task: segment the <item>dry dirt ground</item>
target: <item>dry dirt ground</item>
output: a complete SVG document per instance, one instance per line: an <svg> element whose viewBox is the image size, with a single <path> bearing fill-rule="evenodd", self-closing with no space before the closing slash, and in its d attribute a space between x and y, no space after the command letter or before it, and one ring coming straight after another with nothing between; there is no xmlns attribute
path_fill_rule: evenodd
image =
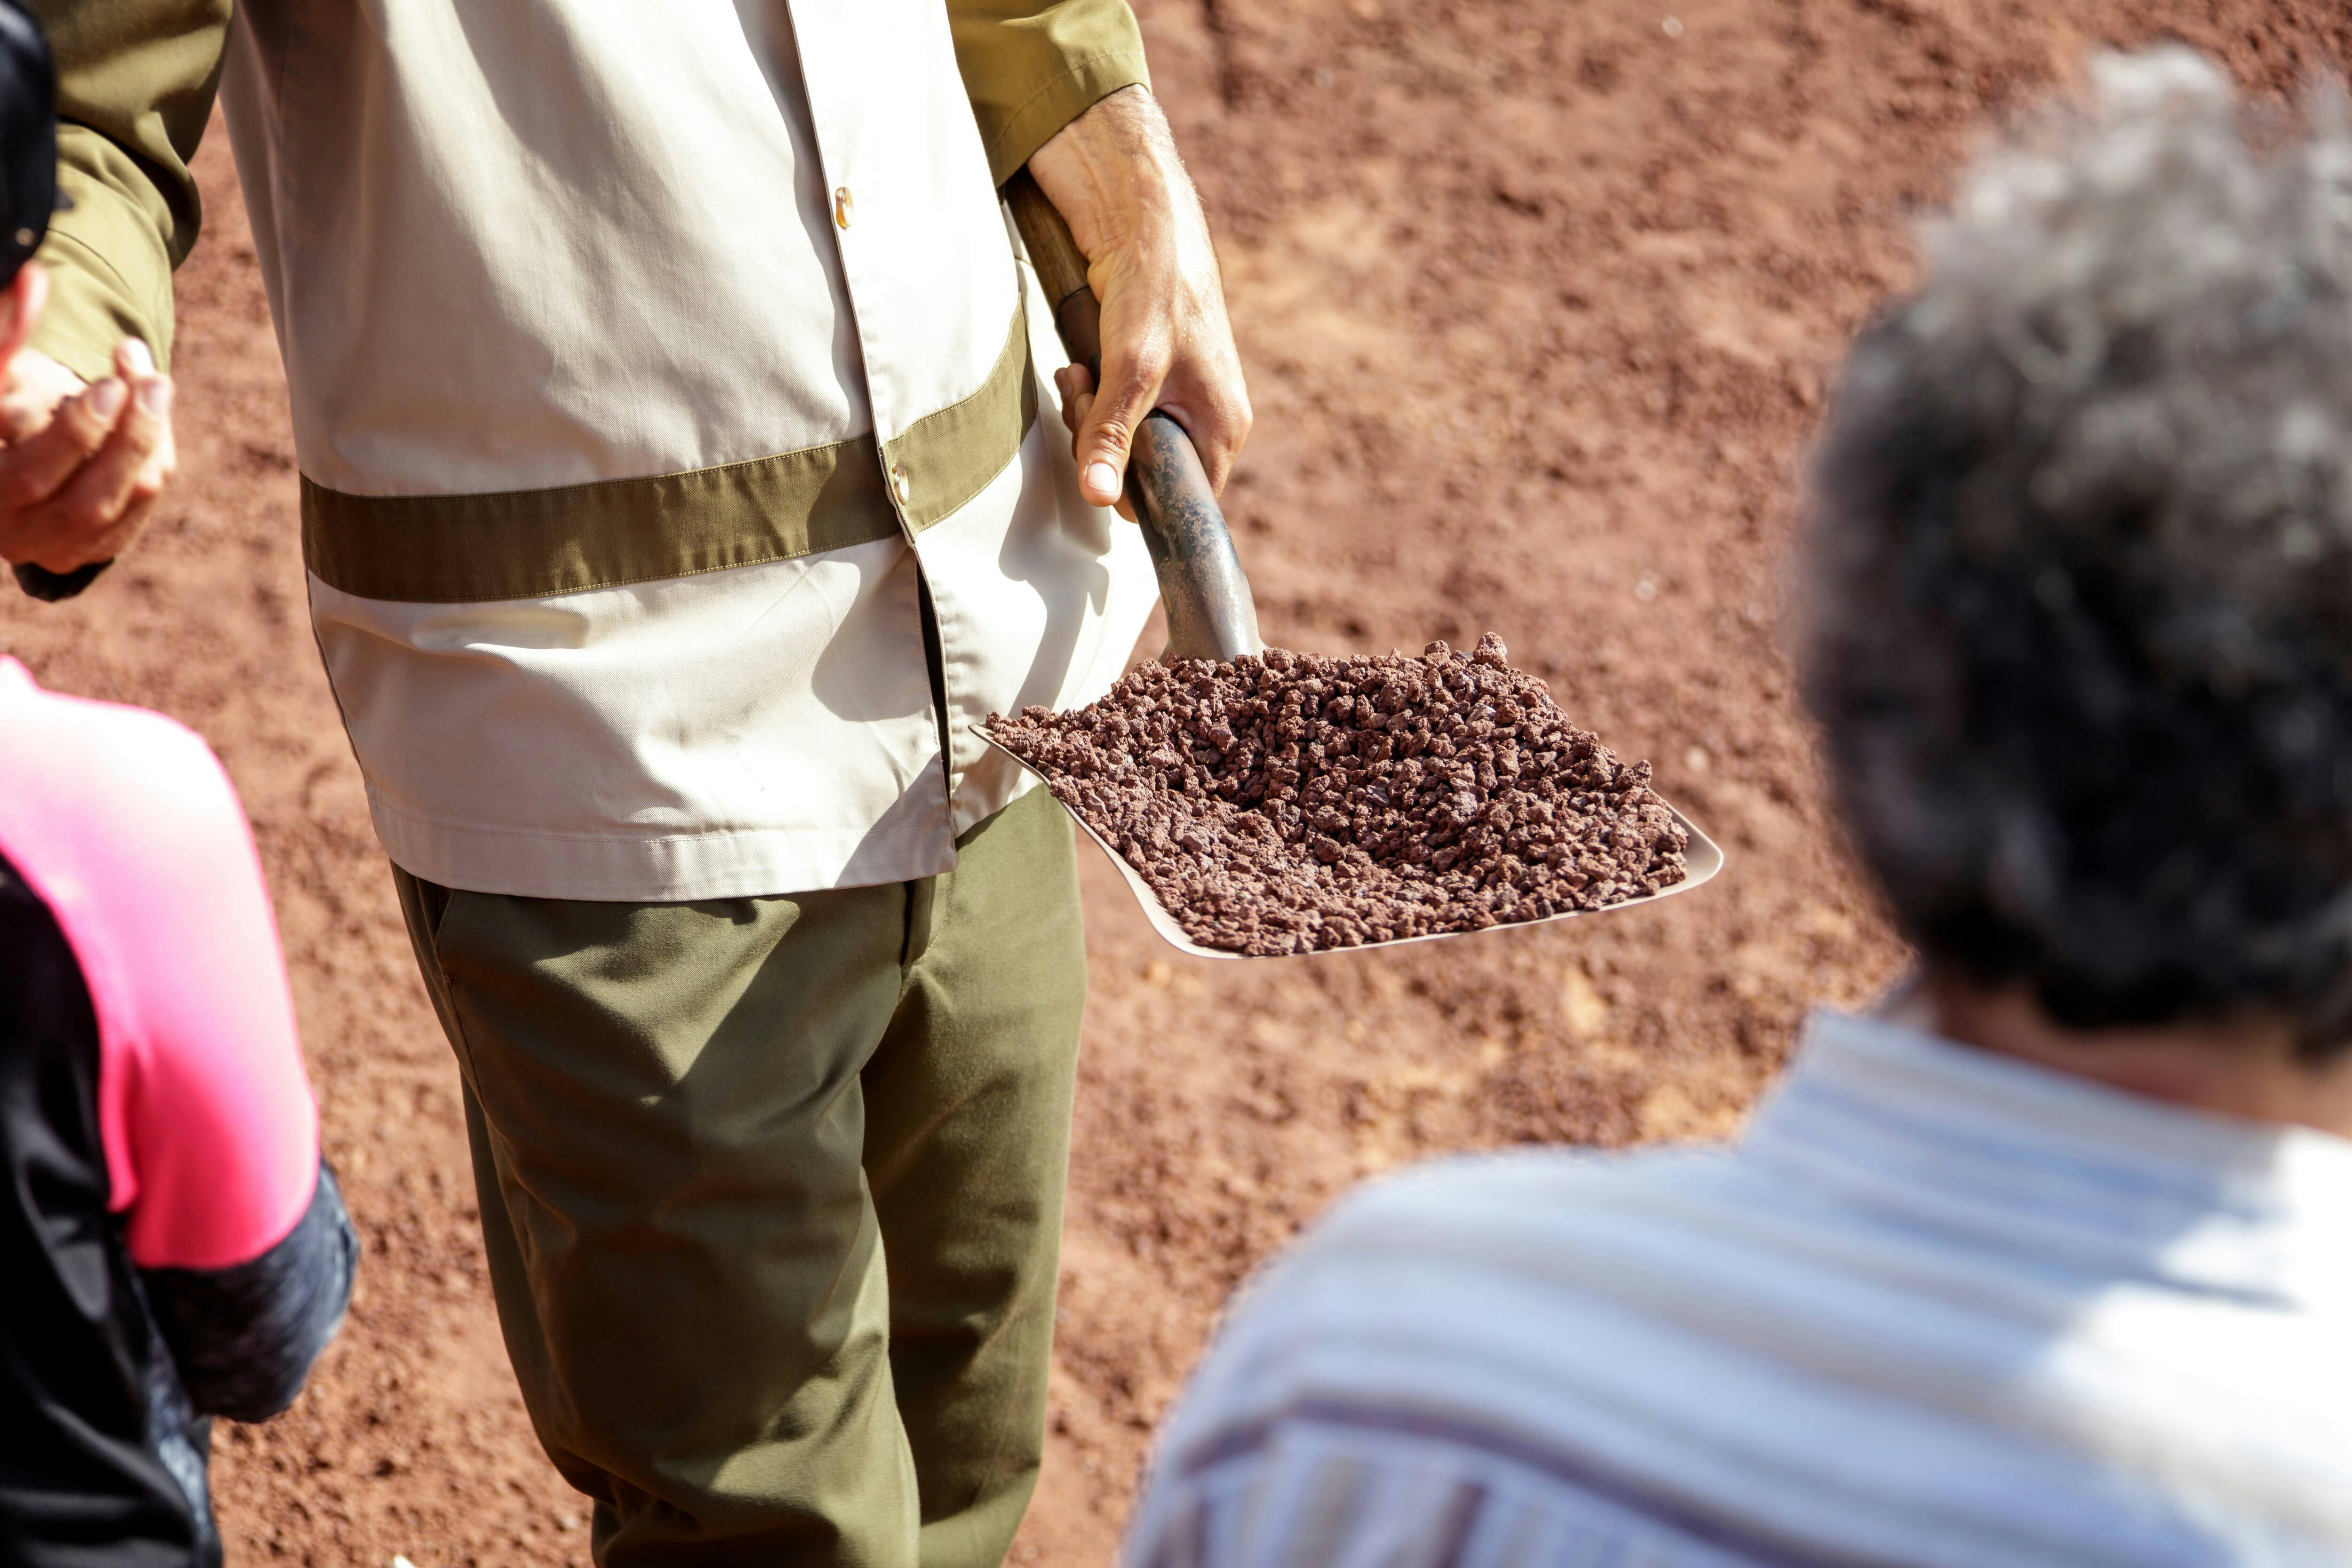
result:
<svg viewBox="0 0 2352 1568"><path fill-rule="evenodd" d="M1801 451L1843 335L1906 274L1906 215L1938 196L1974 126L2070 73L2088 46L2185 37L2271 89L2351 58L2345 11L2314 0L1139 0L1159 85L1216 223L1260 421L1230 500L1269 637L1295 647L1379 651L1493 629L1621 752L1655 759L1660 786L1730 852L1717 883L1654 909L1379 955L1211 964L1159 947L1105 865L1087 867L1094 994L1078 1120L1048 1465L1017 1561L1094 1565L1110 1554L1150 1435L1235 1281L1353 1181L1432 1153L1539 1140L1605 1145L1728 1133L1784 1054L1808 1002L1864 1000L1900 967L1901 952L1836 856L1778 637ZM0 641L56 688L161 707L209 736L242 787L273 883L326 1128L368 1250L351 1325L294 1412L266 1428L223 1428L215 1474L232 1559L381 1568L398 1552L423 1568L584 1563L584 1511L538 1456L505 1365L484 1279L451 1063L414 973L353 769L306 631L283 384L229 163L217 137L200 159L212 226L181 280L184 479L138 553L68 607L0 595Z"/></svg>

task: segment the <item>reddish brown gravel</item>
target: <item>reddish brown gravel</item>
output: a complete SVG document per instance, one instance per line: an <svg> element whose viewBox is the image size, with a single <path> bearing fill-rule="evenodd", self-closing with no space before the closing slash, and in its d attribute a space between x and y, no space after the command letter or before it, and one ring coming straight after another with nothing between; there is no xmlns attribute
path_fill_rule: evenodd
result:
<svg viewBox="0 0 2352 1568"><path fill-rule="evenodd" d="M1541 680L1509 667L1504 643L1489 633L1467 657L1435 640L1423 655L1329 658L1274 649L1228 664L1192 660L1139 666L1100 701L1062 715L1034 706L1013 721L992 715L990 731L1139 872L1189 935L1202 945L1255 955L1289 954L1528 921L1651 895L1685 879L1688 836L1649 786L1649 763L1626 763L1560 713Z"/></svg>

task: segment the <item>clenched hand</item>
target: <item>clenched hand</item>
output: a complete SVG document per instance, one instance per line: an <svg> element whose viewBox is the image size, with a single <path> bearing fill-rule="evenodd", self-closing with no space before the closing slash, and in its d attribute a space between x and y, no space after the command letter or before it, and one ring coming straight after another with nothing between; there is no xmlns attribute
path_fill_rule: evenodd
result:
<svg viewBox="0 0 2352 1568"><path fill-rule="evenodd" d="M1205 218L1156 100L1139 86L1108 95L1037 150L1026 165L1040 188L1068 224L1101 308L1101 384L1098 391L1084 367L1071 367L1056 376L1087 498L1097 505L1119 505L1129 446L1143 417L1157 406L1186 428L1213 487L1221 491L1254 422Z"/></svg>
<svg viewBox="0 0 2352 1568"><path fill-rule="evenodd" d="M145 343L126 339L114 353L115 374L89 384L50 357L23 346L46 300L47 281L37 264L27 264L0 299L0 357L5 360L5 385L0 385L0 560L65 573L119 555L144 524L177 462L171 421L173 383L159 372Z"/></svg>

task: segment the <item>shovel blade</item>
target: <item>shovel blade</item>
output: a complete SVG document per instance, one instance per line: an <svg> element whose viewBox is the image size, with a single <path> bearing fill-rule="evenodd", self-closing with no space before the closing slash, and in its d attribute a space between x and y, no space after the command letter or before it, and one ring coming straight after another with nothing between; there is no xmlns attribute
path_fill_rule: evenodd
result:
<svg viewBox="0 0 2352 1568"><path fill-rule="evenodd" d="M1205 946L1192 939L1135 867L1076 812L1068 812L1080 831L1091 839L1118 870L1156 933L1173 947L1192 956L1215 960L1239 960L1255 957L1303 957L1362 952L1406 944L1524 929L1563 921L1638 908L1691 889L1712 879L1722 868L1725 857L1719 847L1696 827L1677 808L1659 798L1689 837L1684 880L1654 892L1588 910L1570 910L1532 921L1508 922L1475 930L1432 933L1290 954L1255 955ZM1045 784L1045 776L999 742L983 727L975 725L972 731Z"/></svg>

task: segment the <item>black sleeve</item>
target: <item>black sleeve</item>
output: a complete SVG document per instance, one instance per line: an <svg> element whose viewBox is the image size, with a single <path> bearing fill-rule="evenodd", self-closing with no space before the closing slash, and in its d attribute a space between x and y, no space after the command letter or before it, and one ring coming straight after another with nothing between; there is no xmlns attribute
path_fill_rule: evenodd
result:
<svg viewBox="0 0 2352 1568"><path fill-rule="evenodd" d="M264 1420L287 1409L299 1392L312 1363L342 1324L359 1248L331 1171L322 1162L311 1202L291 1231L266 1252L247 1262L218 1269L158 1268L142 1272L156 1319L195 1411L247 1422Z"/></svg>
<svg viewBox="0 0 2352 1568"><path fill-rule="evenodd" d="M14 564L14 574L22 589L31 597L47 602L57 602L78 595L111 564L111 560L89 563L68 573L54 573L29 563Z"/></svg>

